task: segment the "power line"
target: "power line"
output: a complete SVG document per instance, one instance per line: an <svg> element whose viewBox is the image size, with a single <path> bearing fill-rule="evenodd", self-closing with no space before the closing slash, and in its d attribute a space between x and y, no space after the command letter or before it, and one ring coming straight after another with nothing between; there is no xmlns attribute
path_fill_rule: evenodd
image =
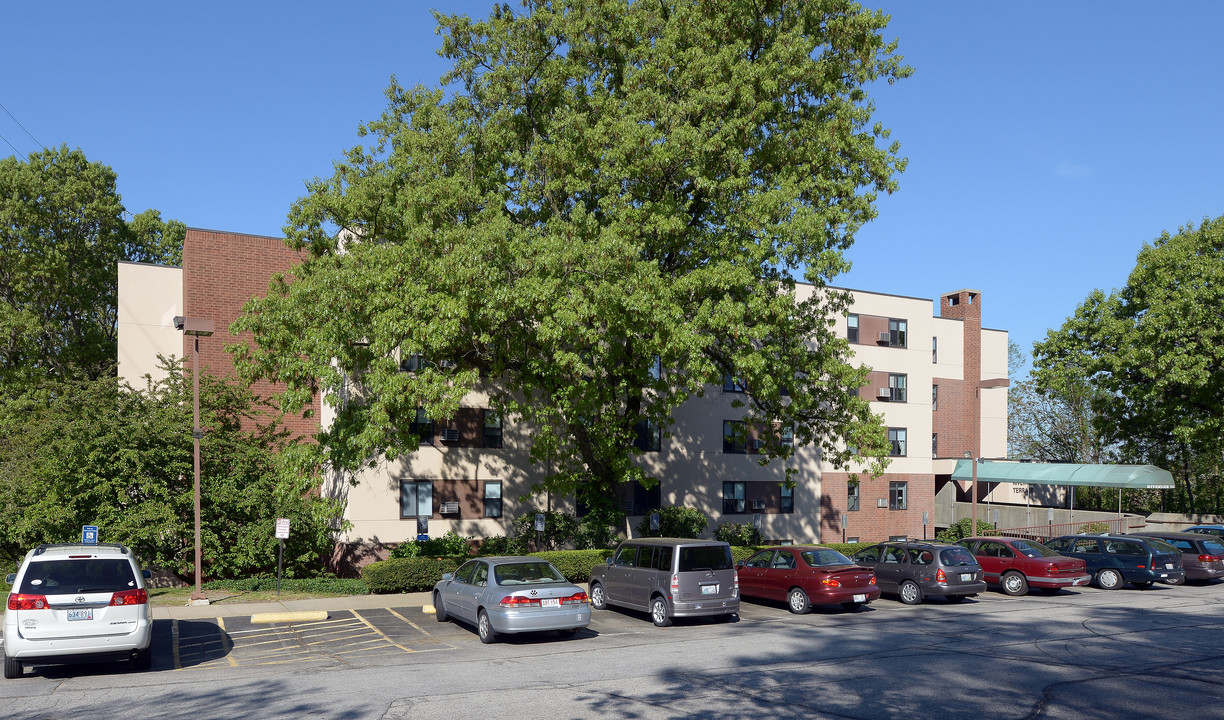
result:
<svg viewBox="0 0 1224 720"><path fill-rule="evenodd" d="M2 139L12 148L14 152L16 157L20 160L21 152L2 134L0 134L0 139Z"/></svg>
<svg viewBox="0 0 1224 720"><path fill-rule="evenodd" d="M5 112L17 125L35 144L44 149L47 149L35 138L32 135L10 111L0 102L0 109L3 109ZM11 148L13 146L9 143Z"/></svg>

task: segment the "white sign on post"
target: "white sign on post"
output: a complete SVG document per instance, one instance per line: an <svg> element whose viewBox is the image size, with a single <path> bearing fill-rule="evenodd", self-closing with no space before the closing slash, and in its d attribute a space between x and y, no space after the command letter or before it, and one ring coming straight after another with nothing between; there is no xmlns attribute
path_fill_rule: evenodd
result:
<svg viewBox="0 0 1224 720"><path fill-rule="evenodd" d="M276 532L275 537L279 539L287 539L289 536L290 520L286 518L279 518L276 522Z"/></svg>

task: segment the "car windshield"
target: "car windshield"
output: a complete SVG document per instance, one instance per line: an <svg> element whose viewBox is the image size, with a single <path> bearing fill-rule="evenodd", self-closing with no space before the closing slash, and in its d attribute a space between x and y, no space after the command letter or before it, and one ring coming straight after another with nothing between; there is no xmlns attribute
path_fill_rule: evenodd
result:
<svg viewBox="0 0 1224 720"><path fill-rule="evenodd" d="M1058 553L1042 544L1033 541L1021 540L1012 543L1013 548L1027 557L1031 558L1056 556Z"/></svg>
<svg viewBox="0 0 1224 720"><path fill-rule="evenodd" d="M137 586L130 562L122 558L87 558L89 559L49 560L29 563L22 581L20 593L52 595L57 594L103 592L117 592L132 589Z"/></svg>
<svg viewBox="0 0 1224 720"><path fill-rule="evenodd" d="M850 559L841 553L835 550L824 548L805 550L800 553L802 558L808 565L813 567L828 566L847 565L854 564Z"/></svg>
<svg viewBox="0 0 1224 720"><path fill-rule="evenodd" d="M708 545L704 546L684 546L680 547L679 572L701 570L726 570L734 567L730 547L725 545Z"/></svg>
<svg viewBox="0 0 1224 720"><path fill-rule="evenodd" d="M1147 539L1147 543L1156 551L1160 553L1173 553L1180 554L1182 551L1176 547L1165 541L1153 538Z"/></svg>
<svg viewBox="0 0 1224 720"><path fill-rule="evenodd" d="M543 561L529 562L499 564L494 567L494 575L496 583L503 586L527 584L536 584L560 582L565 582L564 576L550 563Z"/></svg>
<svg viewBox="0 0 1224 720"><path fill-rule="evenodd" d="M953 547L942 550L940 554L941 562L945 565L969 565L976 564L976 560L972 554L962 547Z"/></svg>

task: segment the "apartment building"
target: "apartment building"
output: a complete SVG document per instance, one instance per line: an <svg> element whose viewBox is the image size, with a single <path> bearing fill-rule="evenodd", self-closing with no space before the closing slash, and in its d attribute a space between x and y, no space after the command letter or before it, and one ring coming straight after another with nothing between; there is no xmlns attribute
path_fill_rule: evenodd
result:
<svg viewBox="0 0 1224 720"><path fill-rule="evenodd" d="M733 429L741 413L731 406L739 391L733 379L680 407L669 435L641 432L642 463L662 482L654 488L623 487L619 497L631 528L654 508L671 504L697 507L711 518L710 532L723 522L757 523L765 538L801 542L933 537L933 510L937 488L956 484L950 477L957 458L1005 456L1006 449L1007 332L981 328L982 296L977 290L956 290L933 300L854 290L849 316L839 319L858 361L872 368L867 385L857 390L887 422L893 457L888 470L878 477L836 470L824 463L813 448L800 448L790 460L795 486L785 487L783 465L758 466L752 443L737 441ZM423 441L419 451L358 471L355 485L339 474L325 478L321 491L345 500L351 531L342 539L355 562L384 546L416 537L421 517L431 537L453 530L475 538L505 533L517 516L546 508L574 510L572 498L531 494L530 487L550 470L531 465L528 450L533 429L504 420L488 410L487 389L472 392L454 418L416 418ZM185 242L182 269L127 263L119 265L120 373L130 380L153 372L156 353L187 357L192 346L171 324L175 315L213 319L217 334L201 342L201 370L224 377L234 373L224 346L251 340L230 335L228 328L248 298L265 293L272 274L290 271L301 257L276 238L190 229ZM316 398L308 416L289 419L292 430L307 435L331 421L330 408ZM402 368L410 373L417 358L405 357ZM277 388L263 383L255 389L266 394ZM957 497L967 498L968 488L956 486Z"/></svg>

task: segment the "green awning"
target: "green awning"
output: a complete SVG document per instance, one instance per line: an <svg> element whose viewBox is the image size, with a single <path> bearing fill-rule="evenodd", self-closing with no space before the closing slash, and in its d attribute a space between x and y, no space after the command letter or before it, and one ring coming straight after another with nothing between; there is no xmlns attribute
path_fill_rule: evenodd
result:
<svg viewBox="0 0 1224 720"><path fill-rule="evenodd" d="M978 482L1008 482L1012 483L1106 487L1134 489L1170 489L1175 487L1171 474L1167 471L1151 465L1126 465L1051 463L1032 463L993 461L981 461L977 468ZM972 479L972 467L970 459L959 459L952 474L952 480L967 481Z"/></svg>

